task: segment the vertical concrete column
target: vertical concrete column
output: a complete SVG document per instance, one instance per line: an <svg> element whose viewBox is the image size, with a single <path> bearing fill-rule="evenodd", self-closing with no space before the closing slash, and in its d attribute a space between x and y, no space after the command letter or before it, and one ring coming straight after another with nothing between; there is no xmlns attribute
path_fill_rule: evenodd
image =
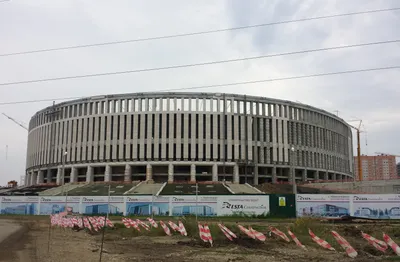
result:
<svg viewBox="0 0 400 262"><path fill-rule="evenodd" d="M39 170L38 173L37 178L37 182L35 183L39 184L43 184L44 182L44 174L42 170Z"/></svg>
<svg viewBox="0 0 400 262"><path fill-rule="evenodd" d="M338 174L334 173L332 175L332 180L336 181L337 179L337 175ZM339 174L339 176L340 176L340 175Z"/></svg>
<svg viewBox="0 0 400 262"><path fill-rule="evenodd" d="M47 183L51 183L52 181L52 173L50 168L48 168L46 172Z"/></svg>
<svg viewBox="0 0 400 262"><path fill-rule="evenodd" d="M26 173L25 175L24 186L28 186L29 182L28 184L29 178L29 173Z"/></svg>
<svg viewBox="0 0 400 262"><path fill-rule="evenodd" d="M104 178L104 182L110 182L112 179L111 171L112 173L111 167L110 165L106 165L105 169Z"/></svg>
<svg viewBox="0 0 400 262"><path fill-rule="evenodd" d="M92 166L88 166L87 168L86 177L86 183L89 183L94 182L93 166L92 168Z"/></svg>
<svg viewBox="0 0 400 262"><path fill-rule="evenodd" d="M27 180L26 181L26 185L29 186L31 185L31 171L29 171L26 176Z"/></svg>
<svg viewBox="0 0 400 262"><path fill-rule="evenodd" d="M57 185L61 185L62 169L63 168L59 167L57 169L57 174L56 183Z"/></svg>
<svg viewBox="0 0 400 262"><path fill-rule="evenodd" d="M25 185L28 186L30 186L31 180L31 174L29 171L26 175Z"/></svg>
<svg viewBox="0 0 400 262"><path fill-rule="evenodd" d="M168 182L171 183L174 181L174 168L173 164L169 164L168 167Z"/></svg>
<svg viewBox="0 0 400 262"><path fill-rule="evenodd" d="M291 167L287 169L284 169L288 171L288 176L287 174L288 180L289 182L293 183L295 179L294 180L292 176L295 171L295 168L293 167Z"/></svg>
<svg viewBox="0 0 400 262"><path fill-rule="evenodd" d="M275 184L277 183L277 168L274 166L272 169L272 183Z"/></svg>
<svg viewBox="0 0 400 262"><path fill-rule="evenodd" d="M233 183L235 184L239 184L240 181L239 176L239 167L236 163L233 168Z"/></svg>
<svg viewBox="0 0 400 262"><path fill-rule="evenodd" d="M31 185L36 185L37 179L37 172L32 172L31 181Z"/></svg>
<svg viewBox="0 0 400 262"><path fill-rule="evenodd" d="M306 182L307 180L307 171L308 170L304 169L302 171L302 182Z"/></svg>
<svg viewBox="0 0 400 262"><path fill-rule="evenodd" d="M124 178L124 182L128 182L128 183L132 182L132 169L130 165L128 164L127 163L125 167Z"/></svg>
<svg viewBox="0 0 400 262"><path fill-rule="evenodd" d="M152 166L149 164L147 164L146 169L146 181L154 180L153 179L153 175Z"/></svg>
<svg viewBox="0 0 400 262"><path fill-rule="evenodd" d="M259 183L259 176L258 165L255 165L254 170L254 185L258 185Z"/></svg>
<svg viewBox="0 0 400 262"><path fill-rule="evenodd" d="M317 171L313 171L314 173L314 180L319 180L319 172Z"/></svg>
<svg viewBox="0 0 400 262"><path fill-rule="evenodd" d="M325 181L329 180L329 173L326 171L324 174L324 179Z"/></svg>
<svg viewBox="0 0 400 262"><path fill-rule="evenodd" d="M71 167L70 179L70 183L76 183L78 180L77 172L77 168L75 167Z"/></svg>
<svg viewBox="0 0 400 262"><path fill-rule="evenodd" d="M34 181L34 171L30 172L30 182L29 183L31 186L35 184Z"/></svg>
<svg viewBox="0 0 400 262"><path fill-rule="evenodd" d="M218 180L218 168L217 164L213 164L212 169L212 180L213 182L217 182Z"/></svg>
<svg viewBox="0 0 400 262"><path fill-rule="evenodd" d="M191 164L190 171L190 182L196 182L196 166L195 164Z"/></svg>

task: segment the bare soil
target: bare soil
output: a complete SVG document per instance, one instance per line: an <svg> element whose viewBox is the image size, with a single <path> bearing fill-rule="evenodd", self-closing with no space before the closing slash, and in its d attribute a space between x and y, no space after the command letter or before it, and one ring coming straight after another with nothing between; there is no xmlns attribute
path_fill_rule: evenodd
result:
<svg viewBox="0 0 400 262"><path fill-rule="evenodd" d="M364 240L358 237L361 230L360 226L350 225L339 225L341 234L357 249L359 256L355 259L349 259L341 248L335 245L338 252L326 251L319 247L311 241L307 242L305 236L299 237L307 247L306 252L292 243L287 243L270 236L264 244L251 239L242 237L233 243L220 236L215 238L215 242L213 248L201 242L198 237L185 237L176 235L171 237L154 235L140 236L127 234L131 229L118 228L105 231L104 252L102 256L102 261L142 261L151 262L174 261L178 262L185 261L195 262L202 261L248 261L255 262L262 261L279 262L288 261L309 262L358 261L362 262L375 261L392 261L395 256L393 252L389 251L384 255L376 251ZM23 229L0 244L0 261L21 262L51 262L74 261L99 261L102 233L90 234L84 230L74 231L70 229L56 228L49 228L49 220L33 219L21 219L15 222L22 225ZM366 233L374 228L362 228Z"/></svg>

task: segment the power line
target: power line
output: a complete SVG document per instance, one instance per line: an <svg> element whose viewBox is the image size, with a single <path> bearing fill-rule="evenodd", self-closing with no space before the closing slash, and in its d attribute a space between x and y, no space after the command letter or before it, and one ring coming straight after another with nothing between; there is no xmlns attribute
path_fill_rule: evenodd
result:
<svg viewBox="0 0 400 262"><path fill-rule="evenodd" d="M103 46L119 44L123 44L156 40L175 38L208 34L230 31L240 30L252 28L271 26L292 23L324 19L365 14L393 11L400 10L400 6L395 8L381 9L363 11L331 15L315 17L281 21L275 22L252 25L237 27L196 32L179 34L160 36L127 40L106 42L100 43L79 45L63 47L51 48L17 52L10 53L0 54L0 57L39 53L57 51L72 49L89 48L87 47Z"/></svg>
<svg viewBox="0 0 400 262"><path fill-rule="evenodd" d="M43 102L48 102L64 100L70 100L83 98L85 97L80 96L78 97L71 97L55 98L32 100L15 101L9 102L0 102L0 106L3 105L7 105L24 104L34 103Z"/></svg>
<svg viewBox="0 0 400 262"><path fill-rule="evenodd" d="M218 87L224 87L240 85L254 84L258 83L271 82L282 81L298 79L311 78L315 77L328 76L337 75L348 74L364 72L376 71L385 70L396 69L400 69L400 66L393 66L389 67L385 67L375 68L365 69L353 70L334 72L315 74L288 77L259 80L240 82L224 84L198 86L185 88L180 88L170 89L166 91L179 91L181 90L200 89Z"/></svg>
<svg viewBox="0 0 400 262"><path fill-rule="evenodd" d="M284 81L298 79L312 78L317 77L338 75L358 73L374 71L378 71L396 69L400 69L400 64L399 66L395 66L374 68L353 70L333 72L314 74L296 76L258 80L239 82L220 84L209 85L197 86L183 88L165 89L149 91L147 92L161 92L180 91L185 90L204 89L218 87L227 87L239 85L244 85L260 83L271 82ZM4 105L23 104L41 102L54 101L74 99L85 98L83 97L63 97L65 98L42 99L21 101L7 102L0 102L0 106ZM140 93L146 93L145 91Z"/></svg>
<svg viewBox="0 0 400 262"><path fill-rule="evenodd" d="M249 57L233 59L215 61L189 64L168 66L164 67L150 68L111 72L99 73L80 75L60 77L30 80L11 82L0 83L0 86L4 86L22 84L56 81L74 79L88 78L95 77L115 75L128 74L145 72L166 70L184 68L202 66L234 62L259 59L274 57L285 56L308 53L326 51L349 48L367 46L384 44L395 43L400 42L400 40L389 40L387 41L373 42L369 43L357 44L343 46L339 46L322 48L297 51L282 53L265 55Z"/></svg>

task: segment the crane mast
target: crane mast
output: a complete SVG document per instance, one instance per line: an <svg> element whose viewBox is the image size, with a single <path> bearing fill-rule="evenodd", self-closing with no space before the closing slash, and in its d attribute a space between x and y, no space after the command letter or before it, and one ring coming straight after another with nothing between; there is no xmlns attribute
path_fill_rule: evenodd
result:
<svg viewBox="0 0 400 262"><path fill-rule="evenodd" d="M362 175L361 155L361 147L360 136L361 130L362 120L350 120L347 122L355 121L359 121L359 123L358 127L353 126L349 124L350 127L356 130L357 140L357 159L358 169L359 181L362 181L363 176Z"/></svg>

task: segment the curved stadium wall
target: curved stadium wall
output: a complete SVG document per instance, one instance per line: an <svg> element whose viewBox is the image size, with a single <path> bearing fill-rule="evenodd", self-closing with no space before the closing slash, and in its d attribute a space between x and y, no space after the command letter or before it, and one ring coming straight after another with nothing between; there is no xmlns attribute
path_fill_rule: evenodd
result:
<svg viewBox="0 0 400 262"><path fill-rule="evenodd" d="M99 96L65 102L44 109L36 113L31 119L29 129L25 184L49 183L76 182L151 180L156 182L191 181L231 181L235 183L257 184L267 182L292 181L291 170L295 172L296 181L321 180L344 180L353 176L352 137L351 127L341 119L328 112L302 104L268 98L231 94L197 93L137 93L131 94Z"/></svg>

